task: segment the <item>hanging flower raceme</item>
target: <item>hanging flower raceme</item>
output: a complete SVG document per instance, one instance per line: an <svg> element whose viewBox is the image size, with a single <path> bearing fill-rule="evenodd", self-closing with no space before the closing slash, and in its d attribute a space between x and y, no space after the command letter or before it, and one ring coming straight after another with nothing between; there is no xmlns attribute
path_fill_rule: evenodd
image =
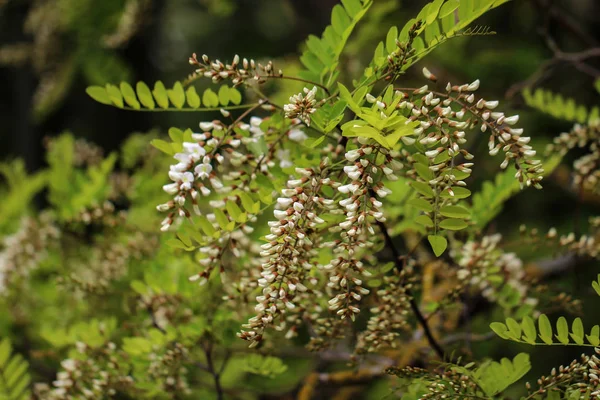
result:
<svg viewBox="0 0 600 400"><path fill-rule="evenodd" d="M295 310L298 305L294 302L298 292L307 292L305 275L314 267L310 259L310 251L314 245L311 232L325 221L316 214L333 203L319 195L321 186L328 184L328 178L323 178L320 172L312 169L296 168L300 178L288 180L286 189L281 190L282 197L277 199L277 206L274 212L275 220L269 222L270 234L264 238L269 241L262 246L261 256L265 258L258 284L262 289L262 293L256 298L258 303L255 309L258 314L250 319L238 336L251 342L251 347L255 346L262 340L264 331L269 326L278 323L277 318ZM282 330L285 326L285 321L282 317L277 328ZM323 162L321 168L327 165Z"/></svg>

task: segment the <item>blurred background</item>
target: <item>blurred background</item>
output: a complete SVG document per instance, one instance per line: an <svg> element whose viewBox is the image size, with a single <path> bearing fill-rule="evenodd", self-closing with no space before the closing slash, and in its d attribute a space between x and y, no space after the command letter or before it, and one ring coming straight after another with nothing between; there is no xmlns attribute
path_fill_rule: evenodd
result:
<svg viewBox="0 0 600 400"><path fill-rule="evenodd" d="M163 80L167 86L193 72L187 61L192 52L231 61L234 54L258 60L271 60L289 76L299 69L298 55L308 34L320 34L329 23L334 0L0 0L0 161L23 157L29 172L44 167L44 139L69 131L98 145L105 153L116 148L132 132L155 129L163 135L170 126L194 127L207 115L129 112L97 103L84 93L87 86L109 83ZM581 54L591 49L600 49L600 0L515 0L485 15L477 24L488 26L497 34L452 39L435 51L400 80L404 86L423 85L421 69L425 65L444 82L463 83L481 79L481 94L490 100L502 100L507 113L521 114L521 123L540 149L561 132L569 130L572 124L556 120L526 107L519 90L529 85L551 89L590 107L600 104L600 97L593 84L600 76L600 54L572 61L560 57L564 52ZM518 231L515 220L543 230L555 225L564 231L585 230L587 216L597 215L599 199L591 195L583 198L572 190L566 161L546 183L544 191L529 190L512 198L491 230L514 234ZM402 26L428 2L423 0L375 0L373 8L351 39L344 63L349 71L359 73L372 56L374 48L392 25ZM574 294L580 280L585 283L599 270L593 263L582 270L584 277L572 274L553 283ZM483 180L492 178L499 162L486 162L474 173L473 188L477 188ZM539 354L539 358L557 357L559 362L570 361L574 354L558 352ZM503 348L481 348L482 353L492 356L514 352L503 344ZM525 258L536 256L530 249L514 248ZM484 154L486 145L483 139L477 154ZM567 161L577 158L576 151Z"/></svg>
<svg viewBox="0 0 600 400"><path fill-rule="evenodd" d="M42 139L70 129L76 137L84 137L107 149L114 149L131 131L181 124L173 115L132 113L97 104L84 93L87 86L109 83L163 80L168 86L177 80L183 80L192 70L186 60L194 52L225 60L236 54L257 59L272 59L289 74L296 68L298 51L309 34L320 34L330 19L330 12L337 0L0 0L0 158L24 157L30 171L39 168L44 161ZM520 0L511 2L488 14L478 23L489 26L498 35L452 39L423 61L430 69L454 82L481 79L485 91L503 98L510 86L528 78L551 53L539 31L546 24L564 50L580 50L598 44L600 4L597 0ZM402 25L428 2L421 0L376 0L368 23L359 28L349 52L356 71L372 57L373 45L382 39L391 25ZM569 65L558 67L548 79L552 88L589 103L593 79ZM563 15L573 26L552 16ZM518 96L514 96L511 104L516 107L520 104Z"/></svg>

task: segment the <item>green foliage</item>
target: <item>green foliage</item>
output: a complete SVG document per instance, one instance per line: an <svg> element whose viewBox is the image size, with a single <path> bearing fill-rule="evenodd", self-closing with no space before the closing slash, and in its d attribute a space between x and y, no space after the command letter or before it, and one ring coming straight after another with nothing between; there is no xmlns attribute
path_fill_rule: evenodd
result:
<svg viewBox="0 0 600 400"><path fill-rule="evenodd" d="M326 27L321 38L313 35L309 36L306 42L306 49L299 59L306 68L300 75L302 78L321 83L330 88L331 88L337 79L339 59L345 47L347 41L356 25L367 12L373 2L372 0L343 0L341 3L334 6L331 17L331 25Z"/></svg>
<svg viewBox="0 0 600 400"><path fill-rule="evenodd" d="M243 367L242 367L244 371L254 374L270 378L272 379L284 373L288 368L279 357L264 356L259 354L252 354L246 357Z"/></svg>
<svg viewBox="0 0 600 400"><path fill-rule="evenodd" d="M530 358L528 354L524 353L519 353L512 361L507 358L503 358L500 362L492 361L488 361L473 369L463 368L457 367L459 371L472 378L483 391L485 395L491 397L500 394L513 384L522 378L531 368Z"/></svg>
<svg viewBox="0 0 600 400"><path fill-rule="evenodd" d="M19 354L14 354L9 339L6 338L0 341L0 400L25 400L30 398L29 386L31 381L29 373L29 363Z"/></svg>
<svg viewBox="0 0 600 400"><path fill-rule="evenodd" d="M394 26L388 31L385 42L381 41L376 48L374 56L370 65L366 70L361 82L368 82L377 77L377 72L386 66L389 54L397 50L396 41L406 45L409 41L409 31L414 27L416 23L420 23L417 35L410 43L414 53L407 56L401 70L406 70L442 43L448 39L463 34L469 34L469 32L462 32L475 20L487 12L507 2L509 0L470 0L466 1L452 0L436 0L425 5L417 16L406 23L401 30Z"/></svg>
<svg viewBox="0 0 600 400"><path fill-rule="evenodd" d="M47 154L47 161L50 168L48 172L49 186L49 200L56 208L59 216L64 219L69 219L86 207L95 204L100 204L105 200L109 190L108 183L109 176L113 170L117 159L117 154L113 153L96 165L90 165L83 171L74 167L75 149L75 143L72 134L66 133L52 141L51 147Z"/></svg>
<svg viewBox="0 0 600 400"><path fill-rule="evenodd" d="M0 174L4 176L7 184L6 193L0 192L2 197L2 206L0 209L0 232L5 232L12 227L11 224L27 211L28 207L34 196L40 192L47 184L48 180L48 176L46 172L42 171L29 175L22 160L15 160L11 162L0 164Z"/></svg>
<svg viewBox="0 0 600 400"><path fill-rule="evenodd" d="M118 86L107 84L103 86L89 86L86 91L90 97L103 104L110 105L129 110L146 111L213 111L222 108L236 108L240 105L242 97L239 91L235 88L222 85L216 94L210 87L204 91L200 97L194 86L190 86L185 90L181 82L175 82L171 89L166 89L162 81L157 81L152 91L145 82L137 82L135 91L130 84L123 82Z"/></svg>
<svg viewBox="0 0 600 400"><path fill-rule="evenodd" d="M596 347L600 345L600 326L596 325L592 327L590 334L585 334L582 321L579 317L572 321L570 330L567 320L561 316L556 323L555 335L553 332L553 328L547 316L543 314L538 317L537 326L530 317L525 317L520 323L511 318L506 319L506 323L494 322L490 325L491 329L500 337L507 340L534 345L566 345L587 346ZM542 342L537 341L538 337Z"/></svg>
<svg viewBox="0 0 600 400"><path fill-rule="evenodd" d="M514 172L508 170L496 174L494 181L484 181L481 189L473 195L472 205L471 209L472 215L472 220L477 228L481 230L500 213L505 202L520 191L519 184L514 178ZM554 155L544 161L544 176L551 174L563 158L559 155Z"/></svg>
<svg viewBox="0 0 600 400"><path fill-rule="evenodd" d="M53 347L60 349L81 342L93 348L100 347L106 343L117 328L117 321L115 317L104 320L93 319L89 321L80 321L68 327L62 328L58 328L55 326L43 326L40 333L41 337L53 345Z"/></svg>
<svg viewBox="0 0 600 400"><path fill-rule="evenodd" d="M372 139L386 148L391 149L396 148L402 137L414 134L414 128L418 125L417 121L409 121L406 116L402 115L396 108L401 100L400 96L394 96L393 88L389 87L382 99L383 103L388 104L386 111L390 115L385 119L380 118L380 111L375 103L368 107L362 107L358 105L362 102L362 98L366 93L360 90L353 97L346 87L339 83L340 97L347 103L349 108L355 113L357 119L345 123L342 127L343 136L348 137L356 137Z"/></svg>
<svg viewBox="0 0 600 400"><path fill-rule="evenodd" d="M539 110L556 118L572 122L577 122L582 124L592 122L600 118L600 110L597 106L589 109L582 105L576 103L574 99L570 98L565 99L562 95L551 92L551 91L539 88L532 92L530 88L525 88L522 93L525 101L528 106Z"/></svg>

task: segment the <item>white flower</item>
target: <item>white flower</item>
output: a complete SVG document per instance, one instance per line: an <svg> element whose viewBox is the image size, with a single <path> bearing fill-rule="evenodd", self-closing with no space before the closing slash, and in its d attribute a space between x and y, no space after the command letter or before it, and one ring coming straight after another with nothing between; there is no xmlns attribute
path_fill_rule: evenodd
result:
<svg viewBox="0 0 600 400"><path fill-rule="evenodd" d="M183 190L190 190L195 179L193 174L190 172L185 172L180 174L181 175L180 180L181 181L180 185L180 189Z"/></svg>
<svg viewBox="0 0 600 400"><path fill-rule="evenodd" d="M280 161L279 165L281 168L285 168L292 167L293 165L290 158L290 151L287 149L280 149L276 151L276 156Z"/></svg>
<svg viewBox="0 0 600 400"><path fill-rule="evenodd" d="M197 143L185 142L183 144L184 151L190 155L190 157L193 161L197 161L205 155L206 153L205 149Z"/></svg>
<svg viewBox="0 0 600 400"><path fill-rule="evenodd" d="M211 172L212 172L212 165L210 164L210 160L208 160L208 157L204 157L203 163L197 165L194 170L195 173L199 179L205 179L209 177Z"/></svg>
<svg viewBox="0 0 600 400"><path fill-rule="evenodd" d="M209 131L213 129L214 128L214 124L211 122L200 122L199 127L204 131Z"/></svg>
<svg viewBox="0 0 600 400"><path fill-rule="evenodd" d="M163 190L167 193L173 195L178 192L179 188L177 183L172 183L163 186Z"/></svg>
<svg viewBox="0 0 600 400"><path fill-rule="evenodd" d="M296 142L302 142L308 138L308 137L303 130L299 129L296 128L289 131L288 134L289 139Z"/></svg>

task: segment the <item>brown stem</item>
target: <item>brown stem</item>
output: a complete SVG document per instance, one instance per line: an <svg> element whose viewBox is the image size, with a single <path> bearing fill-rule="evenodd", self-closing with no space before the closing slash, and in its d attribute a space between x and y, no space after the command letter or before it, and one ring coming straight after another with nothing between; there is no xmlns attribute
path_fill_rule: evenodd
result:
<svg viewBox="0 0 600 400"><path fill-rule="evenodd" d="M224 360L223 365L219 371L215 368L215 364L212 355L213 355L212 350L212 343L207 346L203 348L206 356L208 371L213 377L216 392L217 396L217 400L224 400L224 392L220 381L222 369L224 368L224 364L228 361Z"/></svg>
<svg viewBox="0 0 600 400"><path fill-rule="evenodd" d="M441 359L444 359L444 351L433 335L427 321L421 312L410 290L408 288L406 292L409 297L411 308L416 317L418 322L421 326L430 345ZM398 272L402 272L406 263L401 260L403 259L395 245L390 235L384 222L376 221L376 222L384 237L386 246L392 253L394 260L395 266Z"/></svg>

